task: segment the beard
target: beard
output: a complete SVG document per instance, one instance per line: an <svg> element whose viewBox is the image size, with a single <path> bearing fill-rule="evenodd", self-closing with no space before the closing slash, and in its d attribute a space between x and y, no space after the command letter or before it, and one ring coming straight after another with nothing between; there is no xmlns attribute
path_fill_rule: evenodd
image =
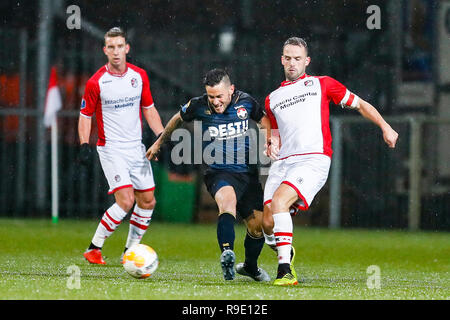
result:
<svg viewBox="0 0 450 320"><path fill-rule="evenodd" d="M290 73L287 69L285 72L285 76L288 81L293 81L299 78L301 74L299 71L291 72Z"/></svg>
<svg viewBox="0 0 450 320"><path fill-rule="evenodd" d="M220 114L224 112L226 108L226 106L224 105L220 107L213 107L215 112Z"/></svg>

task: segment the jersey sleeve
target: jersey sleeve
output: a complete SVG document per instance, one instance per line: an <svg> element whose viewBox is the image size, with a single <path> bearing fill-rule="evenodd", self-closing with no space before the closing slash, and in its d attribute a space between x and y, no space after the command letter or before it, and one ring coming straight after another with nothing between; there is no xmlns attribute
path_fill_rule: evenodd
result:
<svg viewBox="0 0 450 320"><path fill-rule="evenodd" d="M270 108L270 95L266 97L265 102L265 112L268 117L270 121L271 127L271 129L278 129L277 121Z"/></svg>
<svg viewBox="0 0 450 320"><path fill-rule="evenodd" d="M98 82L94 81L90 79L86 84L85 90L84 94L82 98L81 105L80 114L86 117L91 118L94 113L95 113L100 97L100 90Z"/></svg>
<svg viewBox="0 0 450 320"><path fill-rule="evenodd" d="M264 115L265 115L264 108L261 107L261 106L255 99L251 98L252 107L250 115L250 118L256 122L259 123Z"/></svg>
<svg viewBox="0 0 450 320"><path fill-rule="evenodd" d="M359 98L354 94L347 89L343 84L336 80L330 77L323 77L323 81L325 85L327 97L331 100L337 105L341 105L342 107L355 108L357 107Z"/></svg>
<svg viewBox="0 0 450 320"><path fill-rule="evenodd" d="M183 121L189 122L194 120L195 118L195 103L194 99L191 99L191 100L181 107L180 114L181 117Z"/></svg>
<svg viewBox="0 0 450 320"><path fill-rule="evenodd" d="M146 109L150 108L154 106L154 102L152 96L150 88L149 79L147 74L143 69L141 72L142 82L143 80L141 98L141 102L140 106L145 109Z"/></svg>

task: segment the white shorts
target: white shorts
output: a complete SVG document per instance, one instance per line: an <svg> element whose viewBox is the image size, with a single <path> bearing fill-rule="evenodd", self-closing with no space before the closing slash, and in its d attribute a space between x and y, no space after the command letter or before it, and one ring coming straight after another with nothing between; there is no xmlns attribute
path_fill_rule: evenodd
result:
<svg viewBox="0 0 450 320"><path fill-rule="evenodd" d="M150 161L145 157L146 151L145 147L141 142L141 144L130 146L121 146L120 148L116 146L97 146L97 150L102 168L109 185L109 189L108 194L112 194L121 188L131 187L135 189L135 191L150 191L155 189L155 185Z"/></svg>
<svg viewBox="0 0 450 320"><path fill-rule="evenodd" d="M279 186L283 183L292 187L297 193L298 199L294 204L299 210L307 210L316 195L326 182L330 168L331 160L327 155L319 154L311 154L307 155L292 156L285 159L274 162L269 171L269 175L264 188L264 205L271 202L273 195Z"/></svg>

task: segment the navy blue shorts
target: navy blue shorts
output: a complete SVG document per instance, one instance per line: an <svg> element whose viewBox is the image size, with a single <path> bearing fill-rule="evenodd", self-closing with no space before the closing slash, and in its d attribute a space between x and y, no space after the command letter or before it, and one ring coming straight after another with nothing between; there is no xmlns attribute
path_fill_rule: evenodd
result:
<svg viewBox="0 0 450 320"><path fill-rule="evenodd" d="M245 219L253 213L253 210L263 211L263 190L258 176L254 174L244 173L223 172L217 171L205 174L204 179L205 184L208 191L211 195L214 198L217 191L224 186L229 186L233 187L236 195L237 203L236 212L243 219Z"/></svg>

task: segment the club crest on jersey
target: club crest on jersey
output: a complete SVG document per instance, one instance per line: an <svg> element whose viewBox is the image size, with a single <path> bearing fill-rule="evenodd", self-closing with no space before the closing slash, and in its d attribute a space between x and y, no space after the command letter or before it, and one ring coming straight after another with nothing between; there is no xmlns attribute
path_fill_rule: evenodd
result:
<svg viewBox="0 0 450 320"><path fill-rule="evenodd" d="M313 81L311 80L306 80L304 83L305 86L312 86L313 85Z"/></svg>
<svg viewBox="0 0 450 320"><path fill-rule="evenodd" d="M237 110L237 116L241 119L243 120L247 118L248 114L247 110L243 107L242 107Z"/></svg>
<svg viewBox="0 0 450 320"><path fill-rule="evenodd" d="M131 83L132 87L136 88L138 86L138 82L136 78L132 78L131 81Z"/></svg>

